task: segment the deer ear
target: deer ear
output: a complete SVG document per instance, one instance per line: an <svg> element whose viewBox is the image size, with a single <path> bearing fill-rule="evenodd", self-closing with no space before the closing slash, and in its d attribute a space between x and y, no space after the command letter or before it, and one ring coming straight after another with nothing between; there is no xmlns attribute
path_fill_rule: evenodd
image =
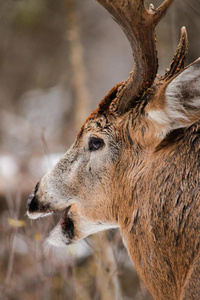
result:
<svg viewBox="0 0 200 300"><path fill-rule="evenodd" d="M163 108L159 109L153 109L152 105L150 110L147 111L148 118L154 123L159 123L159 135L163 137L170 131L178 128L190 126L200 118L200 58L199 58L170 81L168 85L163 88L165 89L163 97L164 101L162 104L160 103L161 99L157 99L159 102L159 106Z"/></svg>

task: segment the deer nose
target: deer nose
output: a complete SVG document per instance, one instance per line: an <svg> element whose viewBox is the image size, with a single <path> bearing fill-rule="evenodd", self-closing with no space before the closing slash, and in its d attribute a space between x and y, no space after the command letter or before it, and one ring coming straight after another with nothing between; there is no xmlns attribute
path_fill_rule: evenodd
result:
<svg viewBox="0 0 200 300"><path fill-rule="evenodd" d="M36 194L38 190L39 184L38 182L35 188L31 194L29 196L27 202L27 207L29 212L34 212L38 211L39 207L39 204L38 199L36 195Z"/></svg>

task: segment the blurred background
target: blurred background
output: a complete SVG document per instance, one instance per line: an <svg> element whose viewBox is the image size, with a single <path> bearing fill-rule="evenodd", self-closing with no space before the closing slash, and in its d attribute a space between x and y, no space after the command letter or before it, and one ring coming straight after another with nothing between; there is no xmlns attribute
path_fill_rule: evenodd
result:
<svg viewBox="0 0 200 300"><path fill-rule="evenodd" d="M94 0L0 0L0 202L0 299L85 299L107 299L153 299L137 275L133 265L129 258L117 231L112 231L105 234L101 233L95 236L66 249L50 249L45 243L45 239L51 227L56 224L56 219L42 220L31 222L26 216L26 200L32 189L45 172L51 168L72 143L84 120L113 86L127 78L134 64L130 47L122 31L105 10ZM181 26L186 26L189 40L188 64L197 59L200 54L200 0L176 0L166 16L157 27L157 45L159 56L159 74L163 74L169 65L178 44ZM157 7L162 1L154 0L153 4ZM147 6L152 2L146 1Z"/></svg>

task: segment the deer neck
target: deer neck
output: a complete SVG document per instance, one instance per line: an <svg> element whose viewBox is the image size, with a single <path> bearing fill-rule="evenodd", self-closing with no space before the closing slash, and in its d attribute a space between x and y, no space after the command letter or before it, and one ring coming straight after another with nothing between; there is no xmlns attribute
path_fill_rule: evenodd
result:
<svg viewBox="0 0 200 300"><path fill-rule="evenodd" d="M193 176L198 169L196 164L200 164L196 159L198 154L199 144L199 137L197 140L198 126L194 126L185 131L185 136L175 148L169 151L166 149L155 154L147 154L140 157L135 168L135 176L126 176L126 181L122 187L124 199L123 202L123 211L121 210L119 214L119 222L123 237L129 253L139 274L144 281L150 291L156 299L178 299L185 281L190 266L195 256L198 252L198 247L194 248L188 242L186 237L191 235L191 229L195 241L199 241L198 234L198 225L188 216L193 215L198 218L198 204L200 193L192 194ZM192 136L189 143L187 135ZM131 173L127 168L126 172ZM188 253L186 258L184 253ZM129 153L129 160L131 156Z"/></svg>

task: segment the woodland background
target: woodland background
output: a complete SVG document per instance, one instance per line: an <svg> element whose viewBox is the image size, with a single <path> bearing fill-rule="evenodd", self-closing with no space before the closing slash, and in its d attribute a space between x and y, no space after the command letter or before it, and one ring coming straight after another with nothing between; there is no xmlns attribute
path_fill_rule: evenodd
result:
<svg viewBox="0 0 200 300"><path fill-rule="evenodd" d="M94 0L0 0L0 299L26 300L39 299L49 300L54 299L100 300L119 299L152 299L150 295L138 277L122 243L118 231L113 231L97 235L69 248L56 251L47 247L44 242L50 228L56 223L55 219L30 222L26 216L26 200L34 185L68 148L73 141L83 121L112 87L128 77L133 65L131 49L122 31L105 10ZM184 24L188 30L189 44L188 64L200 56L200 0L176 0L168 13L157 27L157 42L159 57L159 73L163 74L165 69L169 66L179 40L180 29ZM155 0L153 5L158 6L162 1ZM145 1L148 6L151 1Z"/></svg>

